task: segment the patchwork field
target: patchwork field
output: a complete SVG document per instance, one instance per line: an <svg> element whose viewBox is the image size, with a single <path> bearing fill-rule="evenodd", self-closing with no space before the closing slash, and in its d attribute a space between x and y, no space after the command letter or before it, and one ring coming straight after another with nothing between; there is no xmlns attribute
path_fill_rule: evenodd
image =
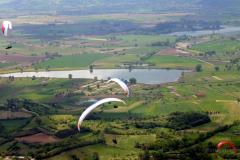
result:
<svg viewBox="0 0 240 160"><path fill-rule="evenodd" d="M108 56L105 55L97 54L82 54L80 55L64 56L57 58L48 60L43 62L36 65L37 68L49 68L60 69L65 67L66 68L74 68L72 69L87 67L92 64L96 61L104 58Z"/></svg>
<svg viewBox="0 0 240 160"><path fill-rule="evenodd" d="M196 50L202 52L204 52L215 51L217 55L228 54L235 53L233 52L239 51L240 47L240 42L237 40L221 39L217 40L215 40L198 44L193 46L191 49Z"/></svg>
<svg viewBox="0 0 240 160"><path fill-rule="evenodd" d="M189 69L193 69L197 64L201 64L207 67L209 67L209 66L198 60L185 57L177 56L153 56L146 61L146 62L151 63L157 66L164 68L176 68Z"/></svg>
<svg viewBox="0 0 240 160"><path fill-rule="evenodd" d="M200 16L193 12L192 5L187 6L186 13L180 10L183 4L177 7L172 2L170 12L164 9L159 12L157 5L149 9L146 1L140 3L147 8L132 10L133 2L129 7L129 12L122 12L111 9L109 14L99 10L86 12L85 8L78 4L75 9L70 12L64 11L49 11L44 7L45 3L35 0L35 4L41 4L44 13L28 14L29 10L16 16L12 10L8 17L14 24L14 30L10 32L8 37L0 37L0 73L35 71L71 70L82 69L88 70L101 68L108 69L128 69L130 75L133 69L156 69L165 68L167 72L172 69L182 69L191 71L182 73L177 82L151 85L134 83L134 78L127 79L131 94L129 98L125 97L124 93L118 85L101 80L68 78L64 79L31 77L25 78L8 77L0 79L0 156L14 158L10 156L20 155L27 159L35 158L40 159L93 160L158 159L209 159L218 153L215 146L222 140L231 140L240 148L240 117L240 53L239 35L234 33L221 35L215 34L196 36L174 36L167 33L186 31L207 30L215 29L222 25L217 19L206 19L204 15ZM127 102L125 106L119 103L108 103L100 106L88 115L81 126L81 133L77 129L77 120L86 108L98 100L109 97L120 98ZM128 2L124 1L114 4L115 9L126 10L118 7ZM54 2L48 5L64 3L68 9L70 2L60 1ZM83 1L87 8L96 8L89 2ZM5 48L8 44L12 44L13 48L6 50ZM238 159L240 155L225 156ZM239 24L236 18L235 21L223 22ZM143 74L140 75L150 80L152 79ZM2 4L7 3L4 1L0 3L0 11ZM9 4L14 5L14 0ZM30 3L25 3L25 8ZM24 0L18 3L24 4ZM96 1L99 5L102 1ZM205 20L197 19L201 17ZM81 12L77 9L81 8Z"/></svg>
<svg viewBox="0 0 240 160"><path fill-rule="evenodd" d="M18 141L24 143L31 143L29 144L36 143L41 144L54 143L58 142L58 139L52 136L47 135L42 133L38 133L38 134L22 137L19 137L15 139Z"/></svg>
<svg viewBox="0 0 240 160"><path fill-rule="evenodd" d="M87 85L91 85L93 89L97 82L90 80L71 79L73 80L61 79L47 79L37 78L35 81L30 78L21 78L11 81L4 78L0 79L1 89L6 91L5 96L0 99L2 103L8 98L28 99L37 103L45 103L44 107L48 107L52 102L56 103L56 110L52 110L50 115L43 115L43 105L37 110L32 107L32 111L41 115L38 117L33 116L31 121L22 120L21 125L19 120L14 121L6 120L0 122L7 128L5 132L18 132L15 127L11 129L11 126L24 126L23 132L21 137L16 139L17 141L16 145L22 148L29 148L24 142L32 144L37 143L47 143L47 145L69 143L77 138L82 138L85 136L91 136L90 141L93 137L99 138L105 141L103 144L97 140L89 142L89 145L81 145L88 142L79 141L79 144L74 144L71 149L52 156L48 159L57 159L60 157L67 159L72 156L89 158L93 156L98 156L102 159L112 159L128 157L136 159L143 150L136 148L136 144L147 143L154 143L157 141L156 137L158 134L157 130L163 128L165 122L164 118L174 112L192 112L207 113L212 121L202 125L187 129L184 134L193 133L192 138L195 139L199 132L204 133L211 132L221 126L227 125L231 125L238 120L239 108L238 98L240 94L240 78L238 72L231 71L213 71L209 72L207 68L203 72L185 73L179 83L173 83L153 86L149 85L132 85L131 88L133 95L127 102L127 106L119 105L115 109L114 104L110 104L96 110L83 124L83 128L90 130L79 134L74 129L76 125L78 117L84 108L84 103L79 106L78 102L90 99L82 93L96 93L91 96L92 100L108 90L104 83L99 81L100 87L89 92ZM233 127L225 132L219 132L202 143L211 142L215 144L222 138L226 137ZM145 124L152 123L157 126L142 128L136 127L135 121L137 120ZM38 133L27 135L34 128L38 128ZM48 137L49 134L59 136L60 142L54 138ZM175 59L170 56L160 56L167 58L162 62L169 63L168 58ZM177 131L167 131L171 135L177 134ZM104 134L96 134L92 137L89 132L100 133ZM10 146L14 144L4 143L3 146ZM69 136L65 137L65 134L75 135L73 137ZM183 64L189 59L183 58ZM111 92L122 92L117 89ZM40 141L39 137L43 137L44 141ZM18 153L26 153L22 149ZM231 140L238 141L233 136ZM61 93L61 97L55 97ZM39 152L43 152L42 147ZM35 151L34 147L30 150ZM72 93L81 93L76 95ZM109 65L111 61L109 58ZM116 58L116 61L120 59ZM131 150L131 152L126 151Z"/></svg>

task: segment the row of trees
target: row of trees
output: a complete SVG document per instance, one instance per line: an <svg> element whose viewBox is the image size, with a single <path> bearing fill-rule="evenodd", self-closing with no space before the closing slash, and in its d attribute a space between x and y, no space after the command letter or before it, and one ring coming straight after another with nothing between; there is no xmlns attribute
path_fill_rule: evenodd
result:
<svg viewBox="0 0 240 160"><path fill-rule="evenodd" d="M229 70L234 70L234 66L229 64L227 64L226 66L225 64L225 69L223 70L231 71ZM197 64L195 68L196 71L199 72L203 71L203 68L201 64ZM216 72L220 71L220 67L219 66L215 66L214 69ZM239 71L240 71L240 65L236 65L236 70Z"/></svg>
<svg viewBox="0 0 240 160"><path fill-rule="evenodd" d="M161 120L157 119L156 120L152 119L146 120L139 120L134 123L135 127L140 128L149 129L159 127L170 128L176 130L180 130L187 129L211 122L209 117L206 113L192 112L174 112L163 118Z"/></svg>
<svg viewBox="0 0 240 160"><path fill-rule="evenodd" d="M215 130L204 133L198 133L198 137L194 138L190 136L184 136L186 135L180 136L180 135L173 132L169 132L169 131L165 133L160 132L157 136L157 140L153 143L141 144L136 144L136 147L141 148L145 151L138 156L142 160L149 160L170 159L189 160L193 159L202 160L211 160L210 153L216 153L217 149L215 145L210 142L211 143L206 144L200 143L202 142L218 133L223 132L229 129L234 126L239 124L240 123L236 122L231 125L220 126L216 129ZM231 158L237 158L237 155L231 155Z"/></svg>
<svg viewBox="0 0 240 160"><path fill-rule="evenodd" d="M57 108L60 108L55 103L47 104L43 104L31 101L32 100L24 99L20 99L14 98L12 99L7 99L6 103L3 107L5 108L5 110L15 111L19 111L19 110L24 108L25 109L34 113L36 113L40 115L50 114L57 113Z"/></svg>

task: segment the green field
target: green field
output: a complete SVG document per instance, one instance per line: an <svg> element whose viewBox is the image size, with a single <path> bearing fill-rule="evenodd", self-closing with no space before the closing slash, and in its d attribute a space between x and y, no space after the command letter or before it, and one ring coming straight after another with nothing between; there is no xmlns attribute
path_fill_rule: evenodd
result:
<svg viewBox="0 0 240 160"><path fill-rule="evenodd" d="M195 143L194 140L199 139L199 132L211 132L221 126L233 124L237 120L239 120L239 103L236 102L240 94L239 71L227 71L221 70L217 72L207 67L201 72L195 72L185 73L180 82L154 86L141 84L130 86L133 93L133 96L126 100L128 105L119 105L118 108L114 108L112 103L95 110L91 117L87 118L81 127L89 129L88 131L63 138L57 144L61 146L69 146L73 147L65 152L63 147L58 147L53 144L47 144L52 152L60 150L62 152L47 159L68 159L73 156L90 159L97 154L102 159L110 159L131 157L133 159L137 158L144 150L136 148L136 144L142 143L147 146L157 143L166 147L169 138L181 140L181 137L187 137L189 143L193 141L196 145L204 145L211 141L215 146L221 138L228 139L232 129L239 130L234 127L224 132L218 132L202 143ZM82 112L84 108L84 103L79 105L78 102L84 101L89 99L87 95L92 98L97 98L98 95L107 94L111 95L104 83L100 83L100 88L95 87L94 81L90 80L72 79L55 79L37 78L35 81L30 78L17 78L12 81L6 78L1 78L0 82L2 93L1 99L2 104L6 103L6 99L12 98L25 99L29 99L38 104L44 104L46 108L53 103L56 103L55 110L51 110L51 114L37 117L32 117L31 121L20 131L28 133L32 128L39 128L46 133L56 135L65 130L71 130L76 127L78 117ZM166 119L172 112L180 112L215 113L209 115L211 122L185 130L184 136L176 131L163 125L167 123ZM44 145L40 145L38 149L33 146L29 150L29 145L19 142L15 145L14 141L2 144L1 150L7 152L12 152L11 146L18 146L22 148L17 153L25 154L29 154L28 150L32 152L39 152L41 156L45 156L46 149ZM161 64L179 63L184 66L194 67L198 62L196 59L189 62L189 58L172 56L158 56ZM125 62L126 59L130 61L137 61L139 56L130 55L117 56L107 57L94 63L97 65L112 65L111 62L118 63ZM6 132L8 132L15 122L6 120ZM166 132L168 136L160 143L158 140L159 134L166 136L163 132ZM145 124L146 128L135 127L138 122ZM94 89L89 91L87 88L80 88L88 84ZM235 142L239 139L234 135L229 138ZM39 110L33 109L36 112L43 113L42 106ZM60 93L64 93L65 96L59 97L55 96ZM100 138L104 143L97 142L95 138ZM84 94L72 94L79 90ZM156 56L152 56L149 60L156 60ZM113 139L117 140L117 144L113 143ZM120 91L114 88L113 92ZM17 133L12 132L11 136ZM94 132L94 136L90 134ZM177 148L176 152L180 151Z"/></svg>
<svg viewBox="0 0 240 160"><path fill-rule="evenodd" d="M192 69L198 64L202 64L205 68L205 66L208 67L210 66L205 64L206 63L201 62L198 60L185 57L173 56L153 56L145 61L148 63L150 63L162 68L177 68L188 69Z"/></svg>
<svg viewBox="0 0 240 160"><path fill-rule="evenodd" d="M177 37L172 36L156 35L136 35L126 34L128 35L124 35L116 36L117 39L122 41L126 44L129 45L133 45L138 44L140 46L148 46L155 42L163 42L167 41L171 42L175 42L176 38Z"/></svg>
<svg viewBox="0 0 240 160"><path fill-rule="evenodd" d="M128 55L121 55L108 57L101 60L95 62L94 64L97 66L103 66L105 68L115 68L120 65L124 63L134 63L139 61L140 59L141 58L134 54L130 54Z"/></svg>
<svg viewBox="0 0 240 160"><path fill-rule="evenodd" d="M219 40L215 40L198 44L193 46L191 49L196 50L202 52L215 51L217 55L220 55L228 53L233 53L239 50L240 48L240 42L237 40L220 39Z"/></svg>
<svg viewBox="0 0 240 160"><path fill-rule="evenodd" d="M14 119L12 120L0 120L0 124L5 128L4 131L6 134L11 133L15 131L24 125L28 122L28 119Z"/></svg>
<svg viewBox="0 0 240 160"><path fill-rule="evenodd" d="M0 63L0 68L5 68L6 67L13 66L15 64L13 63Z"/></svg>
<svg viewBox="0 0 240 160"><path fill-rule="evenodd" d="M97 151L101 152L100 157L100 159L109 159L118 157L119 158L129 157L133 158L137 158L139 150L135 148L134 149L135 142L140 140L142 142L146 142L146 141L150 142L155 140L155 135L145 135L139 136L135 135L125 136L120 135L116 137L118 140L119 145L114 145L111 140L113 137L113 135L105 135L105 136L107 140L107 145L97 145L85 147L79 150L80 149L73 150L69 152L64 153L60 155L49 159L49 160L53 160L61 158L61 159L65 159L67 160L72 155L76 155L79 157L84 157L84 159L89 159L90 155L91 155Z"/></svg>
<svg viewBox="0 0 240 160"><path fill-rule="evenodd" d="M60 69L58 68L80 68L87 67L96 61L104 58L107 57L107 56L99 54L81 54L81 55L63 56L62 57L49 60L48 60L37 65L38 68L47 68L47 67L56 69L56 68Z"/></svg>

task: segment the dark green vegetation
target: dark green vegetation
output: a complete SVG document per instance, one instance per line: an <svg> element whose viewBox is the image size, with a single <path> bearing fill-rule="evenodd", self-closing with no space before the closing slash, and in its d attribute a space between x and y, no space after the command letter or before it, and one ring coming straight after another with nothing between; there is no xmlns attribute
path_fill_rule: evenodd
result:
<svg viewBox="0 0 240 160"><path fill-rule="evenodd" d="M58 40L62 38L71 37L77 35L101 35L112 34L116 33L136 31L137 33L137 30L141 31L139 26L137 24L131 23L132 22L121 20L123 21L105 20L97 20L93 22L85 22L73 24L60 24L54 25L56 24L40 25L24 25L21 27L16 27L17 31L31 36L28 37L33 38L39 38L45 40Z"/></svg>
<svg viewBox="0 0 240 160"><path fill-rule="evenodd" d="M12 115L8 118L15 119L16 114L28 114L29 117L18 120L5 120L0 122L4 130L2 131L1 150L2 153L26 155L40 158L59 159L68 159L73 156L86 159L97 154L102 159L110 159L115 157L119 157L123 158L127 157L138 158L151 156L158 160L160 156L170 160L172 158L183 159L187 157L197 159L200 157L208 158L216 150L215 146L221 139L229 139L235 142L239 141L237 134L240 125L238 122L240 113L238 99L240 91L239 73L235 71L225 71L221 70L208 72L206 69L201 72L191 73L185 74L180 83L167 84L162 86L140 85L131 85L132 94L131 98L127 99L127 106L123 106L118 104L111 104L103 106L90 115L83 123L81 134L77 132L76 125L78 117L88 104L87 100L100 97L97 95L111 95L111 92L121 92L117 86L112 86L112 91L106 88L105 84L99 81L99 86L92 80L61 79L63 80L38 78L34 79L29 78L1 79L1 93L5 95L0 98L2 103L1 112L11 111ZM34 142L30 136L38 136L39 132L52 138L46 142L42 141L43 137L39 137L40 142ZM194 154L197 150L200 154ZM22 137L25 141L20 140Z"/></svg>
<svg viewBox="0 0 240 160"><path fill-rule="evenodd" d="M218 22L196 21L184 20L173 22L158 23L155 27L149 28L145 28L140 24L131 22L127 20L112 20L110 19L108 20L97 19L93 21L88 21L72 24L65 24L31 25L24 25L20 27L16 27L16 30L27 35L31 38L38 38L42 40L58 40L62 38L71 37L77 35L101 35L121 33L138 34L164 34L176 32L187 31L210 30L217 30L221 28L220 24L222 23Z"/></svg>
<svg viewBox="0 0 240 160"><path fill-rule="evenodd" d="M221 26L220 22L215 22L197 21L185 20L181 20L183 21L175 22L171 22L161 23L155 26L152 30L153 33L162 33L160 34L168 33L184 31L189 31L206 30L217 30L221 28Z"/></svg>

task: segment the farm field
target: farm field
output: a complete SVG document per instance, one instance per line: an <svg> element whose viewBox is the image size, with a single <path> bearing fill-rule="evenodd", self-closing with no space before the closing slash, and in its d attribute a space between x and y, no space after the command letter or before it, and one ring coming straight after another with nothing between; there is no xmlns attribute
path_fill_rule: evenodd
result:
<svg viewBox="0 0 240 160"><path fill-rule="evenodd" d="M197 64L201 64L205 67L212 67L208 65L207 65L202 62L195 59L188 58L184 57L176 56L153 56L145 61L149 62L147 63L151 63L157 66L164 68L176 68L189 69L193 69Z"/></svg>
<svg viewBox="0 0 240 160"><path fill-rule="evenodd" d="M196 50L202 52L207 52L214 51L220 56L224 54L228 54L233 53L240 50L240 44L238 40L221 39L216 39L218 40L215 40L198 44L193 46L191 49Z"/></svg>
<svg viewBox="0 0 240 160"><path fill-rule="evenodd" d="M92 64L97 60L103 59L108 56L98 54L80 54L82 55L65 56L57 58L53 60L48 60L36 66L38 68L48 68L46 67L53 68L69 68L80 68L87 67Z"/></svg>
<svg viewBox="0 0 240 160"><path fill-rule="evenodd" d="M20 121L17 119L0 121L0 125L4 126L4 131L0 133L3 137L0 140L2 153L9 153L37 157L50 160L59 159L67 159L75 157L80 157L84 159L91 159L95 157L102 159L123 159L129 157L136 159L140 156L146 154L142 146L150 147L157 144L167 149L169 135L174 140L183 138L187 138L189 143L199 146L207 147L210 142L215 146L221 139L225 139L233 141L237 146L239 140L236 134L238 130L239 112L239 106L238 98L240 94L240 79L238 70L224 70L225 66L220 64L220 71L216 71L213 65L188 57L172 56L164 56L154 55L142 62L149 63L154 63L156 66L174 68L181 68L195 69L196 64L201 64L204 71L185 73L179 81L179 82L153 86L141 84L130 85L133 95L127 100L127 105L110 104L95 110L93 114L83 123L83 132L78 133L76 130L76 125L78 117L83 111L88 104L83 102L100 97L98 95L112 96L117 93L119 98L124 98L120 89L109 91L105 84L98 80L99 88L98 90L94 80L69 79L27 78L16 78L12 80L8 78L0 78L1 92L0 102L3 110L6 110L5 106L17 105L17 110L13 107L10 111L14 113L18 110L27 110L31 117ZM141 56L136 54L114 55L109 56L105 54L92 54L71 55L66 55L38 63L40 69L49 66L52 68L81 68L87 68L92 64L103 67L109 68L113 68L122 63L135 63L141 60ZM186 127L183 134L179 135L179 130L167 123L174 123L168 120L172 113L185 114L193 114L201 113L205 116L209 117L210 121L193 127ZM205 138L204 141L198 142L199 136L211 134L214 132L213 136ZM217 129L230 126L222 132ZM159 136L165 137L163 142L159 141ZM165 156L174 156L169 152L165 152ZM91 85L91 90L82 86ZM9 133L9 138L4 137L4 133ZM187 144L183 149L192 149ZM174 151L183 154L177 147ZM113 85L111 88L118 87ZM21 104L30 104L25 106ZM176 126L183 126L179 124Z"/></svg>
<svg viewBox="0 0 240 160"><path fill-rule="evenodd" d="M237 72L221 71L219 72L213 71L209 72L205 71L201 73L187 73L181 78L182 83L172 83L153 87L150 85L132 85L130 90L133 90L134 96L127 100L127 106L119 105L117 109L110 105L96 110L93 114L101 119L92 120L91 119L84 121L83 128L87 128L94 132L98 132L103 133L99 138L105 141L104 143L91 143L91 145L83 147L77 147L47 159L57 159L60 157L67 159L72 156L83 157L87 159L97 155L101 158L112 159L119 157L129 157L136 158L143 152L140 148L135 148L136 143L155 143L157 135L155 131L148 134L150 130L162 130L166 127L140 128L135 126L131 119L139 119L139 123L143 120L144 124L151 121L163 127L165 122L164 118L174 112L183 112L187 113L192 112L207 113L212 121L203 125L187 129L185 134L192 132L197 135L200 132L210 132L221 126L227 125L231 125L239 120L239 104L237 99L240 94L239 75ZM37 119L33 114L32 120L24 124L23 135L29 132L40 123L40 127L32 133L52 135L58 136L61 130L73 130L77 119L83 108L78 106L77 101L86 99L84 92L88 93L87 89L82 89L81 95L70 94L82 86L94 83L92 80L84 80L76 79L72 80L64 79L59 80L55 79L48 80L43 78L38 78L35 80L23 78L16 79L10 83L8 79L2 78L0 83L5 89L10 88L18 88L18 92L14 94L15 90L8 90L8 94L13 96L10 98L28 99L35 103L44 103L46 104L54 102L58 104L56 110L49 115L41 115L44 111L40 108L33 111L41 114ZM62 137L56 144L67 143L67 139L78 138L89 136L93 138L88 131L81 133L74 133L74 137ZM221 134L228 135L224 133L220 132L208 139L202 145L208 142L216 144ZM100 90L97 89L98 94L104 93L107 89L100 81ZM14 121L6 123L7 122L0 122L8 128L13 125ZM170 130L169 134L174 135L178 131ZM13 144L21 147L21 140ZM212 72L217 77L221 78L221 80L212 77ZM0 101L4 102L7 97L2 97ZM58 91L63 96L57 97L53 95L58 95ZM46 86L42 84L43 81L48 81ZM113 138L117 140L117 144L112 142ZM6 142L3 146L13 145ZM96 92L91 98L97 98ZM125 125L131 126L126 131ZM18 153L26 153L19 149ZM238 139L232 137L233 142ZM31 143L31 138L26 142ZM206 82L206 77L210 78ZM160 99L156 97L160 94ZM34 94L31 93L34 88ZM14 129L13 133L18 130ZM151 119L155 116L155 120ZM34 151L34 147L30 150ZM117 92L122 92L118 89ZM126 117L129 120L125 121ZM126 151L131 150L131 152Z"/></svg>
<svg viewBox="0 0 240 160"><path fill-rule="evenodd" d="M161 0L157 2L152 0L107 0L88 1L84 0L60 1L46 0L45 4L38 0L26 1L6 0L0 2L1 19L13 22L13 29L8 30L8 36L0 35L0 159L47 160L141 160L213 160L217 157L227 159L240 159L240 153L234 153L226 146L222 151L217 148L218 143L225 140L231 141L239 149L240 145L240 39L239 2L226 0L216 1L193 0L191 1ZM118 98L127 103L109 102L99 106L90 112L80 125L78 123L79 117L88 107L105 98ZM120 78L127 85L129 92L121 88L118 83L107 81L111 78ZM52 72L59 74L63 73L53 71L64 71L68 74L63 78L51 77ZM84 71L93 79L84 79ZM29 72L30 77L20 77ZM74 73L78 74L80 78L76 78ZM9 74L3 78L4 73ZM84 70L80 72L75 70Z"/></svg>

